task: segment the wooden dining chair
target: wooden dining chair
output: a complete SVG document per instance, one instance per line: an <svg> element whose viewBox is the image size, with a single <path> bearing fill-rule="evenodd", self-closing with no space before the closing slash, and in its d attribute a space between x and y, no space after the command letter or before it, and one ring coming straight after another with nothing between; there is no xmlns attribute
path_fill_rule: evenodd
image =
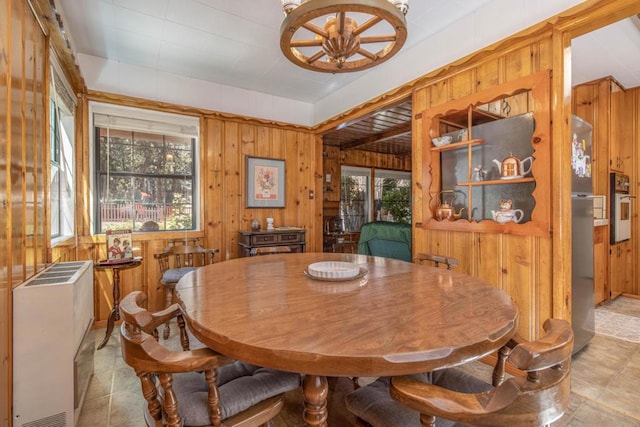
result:
<svg viewBox="0 0 640 427"><path fill-rule="evenodd" d="M508 347L503 352L508 363L527 375L521 376L514 376L502 382L489 392L467 394L454 391L432 384L425 384L408 377L398 377L392 379L390 391L392 397L403 405L420 413L422 427L432 427L436 425L436 417L476 426L548 426L563 415L568 405L570 394L570 368L573 345L573 332L569 323L565 320L549 319L542 325L546 333L542 338L534 342L521 342L512 348Z"/></svg>
<svg viewBox="0 0 640 427"><path fill-rule="evenodd" d="M199 241L201 240L201 237L185 237L183 238L173 238L167 239L167 244L170 248L171 247L178 245L185 245L189 246L190 245L192 246L199 245Z"/></svg>
<svg viewBox="0 0 640 427"><path fill-rule="evenodd" d="M186 274L204 265L213 264L215 255L220 250L216 249L206 249L189 241L178 244L174 241L171 241L169 246L161 253L153 254L158 263L160 270L160 285L164 289L165 297L165 307L168 307L175 302L175 287L179 280ZM170 334L170 325L167 321L163 332L163 336L166 340Z"/></svg>
<svg viewBox="0 0 640 427"><path fill-rule="evenodd" d="M549 319L544 324L545 335L537 341L529 342L516 338L500 350L491 385L454 368L434 372L430 378L428 374L380 379L347 395L345 401L348 410L358 417L359 423L376 427L438 427L463 425L484 426L546 426L561 417L567 408L570 394L570 367L573 344L573 334L570 324L566 320ZM504 380L505 366L507 362L523 374Z"/></svg>
<svg viewBox="0 0 640 427"><path fill-rule="evenodd" d="M427 262L431 263L437 268L442 264L446 266L447 269L451 270L458 265L458 260L453 257L447 257L433 254L423 253L418 253L415 258L415 263L423 264Z"/></svg>
<svg viewBox="0 0 640 427"><path fill-rule="evenodd" d="M172 351L147 332L165 322L167 318L181 317L180 307L176 304L160 312L152 313L141 307L147 296L138 290L125 296L120 306L122 322L121 329L121 350L124 361L133 368L141 383L142 393L145 399L144 418L148 427L208 426L245 427L267 425L280 412L284 403L284 393L300 386L300 375L262 368L230 359L207 348L184 351Z"/></svg>

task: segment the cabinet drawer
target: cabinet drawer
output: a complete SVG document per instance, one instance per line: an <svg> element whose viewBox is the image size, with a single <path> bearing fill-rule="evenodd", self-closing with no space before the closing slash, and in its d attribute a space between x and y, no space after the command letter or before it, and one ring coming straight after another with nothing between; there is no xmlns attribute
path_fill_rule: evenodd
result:
<svg viewBox="0 0 640 427"><path fill-rule="evenodd" d="M278 241L278 235L274 234L261 234L257 235L251 236L251 245L254 246L269 243L277 243Z"/></svg>
<svg viewBox="0 0 640 427"><path fill-rule="evenodd" d="M280 234L279 237L279 242L284 243L296 242L303 241L303 238L304 234L302 233L289 233L285 234Z"/></svg>

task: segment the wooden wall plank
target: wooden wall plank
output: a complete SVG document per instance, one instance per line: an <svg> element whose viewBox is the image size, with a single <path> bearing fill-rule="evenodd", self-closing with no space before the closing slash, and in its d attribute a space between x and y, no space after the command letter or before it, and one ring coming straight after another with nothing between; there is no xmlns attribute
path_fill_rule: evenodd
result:
<svg viewBox="0 0 640 427"><path fill-rule="evenodd" d="M1 161L0 194L1 199L0 240L2 247L0 258L0 358L0 388L8 392L0 394L0 424L9 426L12 416L11 412L12 392L12 290L45 267L49 244L49 232L47 227L46 190L49 177L46 119L48 110L48 81L47 74L48 52L47 39L27 1L17 0L3 2L0 8L0 86L0 143Z"/></svg>
<svg viewBox="0 0 640 427"><path fill-rule="evenodd" d="M307 250L321 250L322 240L314 237L314 230L321 226L321 200L309 199L309 190L313 190L315 195L320 195L322 190L321 175L316 173L316 162L321 162L321 147L315 144L316 138L312 132L281 128L248 121L223 119L203 113L201 123L200 169L202 225L200 231L140 233L134 233L134 246L139 248L139 255L144 257L143 265L123 276L123 291L142 290L148 294L150 308L157 309L164 307L164 293L159 284L159 269L152 255L165 249L167 238L201 237L206 246L220 249L220 255L216 256L216 261L238 257L238 230L248 230L252 219L257 217L266 228L266 217L271 216L275 218L276 226L300 226L307 229ZM245 209L246 158L250 156L284 159L286 164L286 207L282 209ZM96 302L96 326L103 326L112 306L111 295L111 277L104 271L95 276ZM104 235L92 236L88 233L81 237L78 252L88 254L94 259L104 257ZM118 104L128 104L134 102L125 97L118 97ZM91 206L84 205L87 216L91 215ZM90 180L85 169L81 180ZM144 109L144 104L136 101L136 107ZM88 151L88 140L84 139L84 150ZM181 110L174 106L172 110Z"/></svg>
<svg viewBox="0 0 640 427"><path fill-rule="evenodd" d="M551 254L538 248L551 248L551 237L544 238L463 231L451 231L415 228L414 233L414 252L432 252L455 256L460 262L459 270L480 277L511 294L521 310L521 320L519 331L523 336L534 338L539 332L539 324L552 310L540 311L541 298L548 298L552 293L552 270L548 267ZM529 44L513 45L503 52L466 64L460 64L460 72L452 71L447 78L437 80L418 90L413 97L422 100L421 104L431 108L476 92L493 88L500 84L531 75L539 70L540 65L550 63L550 34ZM510 97L511 116L533 108L541 112L541 119L551 123L549 112L551 106L531 105L529 94L525 93ZM414 202L427 196L423 187L436 177L430 176L431 172L414 160L414 180L422 186ZM420 152L423 164L430 164L430 151L422 144L423 139L414 139L414 154ZM550 203L549 188L543 188L543 197L538 196L537 203ZM424 116L414 120L414 126L424 127ZM432 213L421 211L421 220L428 218ZM548 157L537 159L541 162L551 162ZM427 209L427 204L422 201L422 209ZM550 142L550 135L545 135L546 140Z"/></svg>

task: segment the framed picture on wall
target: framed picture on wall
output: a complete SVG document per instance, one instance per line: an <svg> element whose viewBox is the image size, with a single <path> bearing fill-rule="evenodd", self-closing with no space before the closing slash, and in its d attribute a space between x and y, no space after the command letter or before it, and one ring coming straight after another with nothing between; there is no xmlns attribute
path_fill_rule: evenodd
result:
<svg viewBox="0 0 640 427"><path fill-rule="evenodd" d="M285 207L285 161L280 159L274 159L246 156L246 208L281 208Z"/></svg>

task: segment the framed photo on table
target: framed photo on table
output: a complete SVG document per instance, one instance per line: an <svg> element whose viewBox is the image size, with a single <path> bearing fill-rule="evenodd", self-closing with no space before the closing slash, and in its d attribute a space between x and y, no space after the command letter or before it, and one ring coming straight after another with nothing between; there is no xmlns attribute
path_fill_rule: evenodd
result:
<svg viewBox="0 0 640 427"><path fill-rule="evenodd" d="M107 263L120 262L133 260L132 245L132 235L130 229L124 229L120 230L106 230L107 254Z"/></svg>
<svg viewBox="0 0 640 427"><path fill-rule="evenodd" d="M274 159L246 156L246 208L281 208L285 207L285 161L280 159Z"/></svg>

